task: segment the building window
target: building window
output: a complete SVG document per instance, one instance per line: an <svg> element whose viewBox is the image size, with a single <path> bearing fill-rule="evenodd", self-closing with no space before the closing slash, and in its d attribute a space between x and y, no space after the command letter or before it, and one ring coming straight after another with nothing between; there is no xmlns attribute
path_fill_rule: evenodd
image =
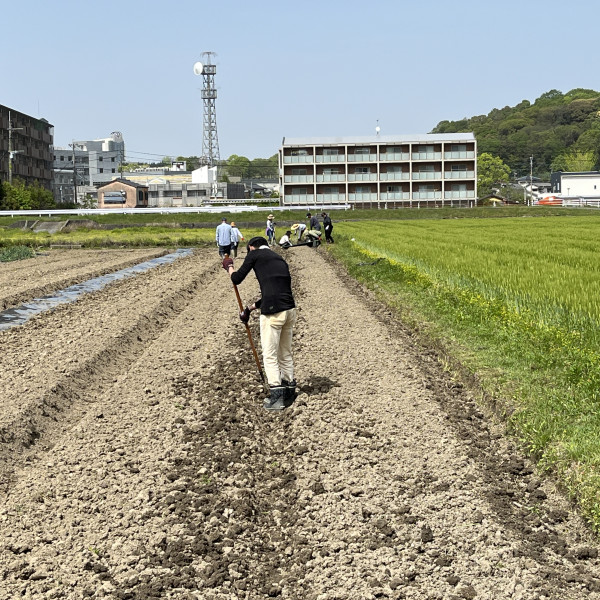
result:
<svg viewBox="0 0 600 600"><path fill-rule="evenodd" d="M370 193L371 191L371 187L369 186L365 186L357 185L355 189L355 193Z"/></svg>
<svg viewBox="0 0 600 600"><path fill-rule="evenodd" d="M305 187L300 187L298 188L294 188L291 190L291 194L294 195L306 195L307 193L307 188Z"/></svg>
<svg viewBox="0 0 600 600"><path fill-rule="evenodd" d="M308 155L308 151L305 149L292 149L290 153L291 156L306 156Z"/></svg>
<svg viewBox="0 0 600 600"><path fill-rule="evenodd" d="M103 168L100 168L99 171L99 173L103 173L104 172Z"/></svg>
<svg viewBox="0 0 600 600"><path fill-rule="evenodd" d="M420 165L419 170L419 172L433 172L434 170L434 166L432 165Z"/></svg>
<svg viewBox="0 0 600 600"><path fill-rule="evenodd" d="M387 192L390 193L397 193L402 191L401 187L397 185L388 185L387 188Z"/></svg>
<svg viewBox="0 0 600 600"><path fill-rule="evenodd" d="M323 151L323 155L326 156L338 156L339 154L339 149L337 148L324 148Z"/></svg>
<svg viewBox="0 0 600 600"><path fill-rule="evenodd" d="M356 167L355 169L355 173L369 173L371 172L370 167Z"/></svg>
<svg viewBox="0 0 600 600"><path fill-rule="evenodd" d="M112 170L112 173L115 173L116 169L115 171L115 168L112 168L111 172Z"/></svg>
<svg viewBox="0 0 600 600"><path fill-rule="evenodd" d="M115 157L111 157L111 162L115 162Z"/></svg>
<svg viewBox="0 0 600 600"><path fill-rule="evenodd" d="M464 152L468 149L467 148L466 144L451 144L449 149L453 152Z"/></svg>
<svg viewBox="0 0 600 600"><path fill-rule="evenodd" d="M65 158L64 156L60 156L60 161L64 162Z"/></svg>
<svg viewBox="0 0 600 600"><path fill-rule="evenodd" d="M464 164L452 164L451 167L451 171L465 171L467 170L467 166Z"/></svg>
<svg viewBox="0 0 600 600"><path fill-rule="evenodd" d="M292 174L297 175L306 175L307 173L307 169L305 168L293 168L292 170Z"/></svg>
<svg viewBox="0 0 600 600"><path fill-rule="evenodd" d="M323 170L323 174L329 175L338 174L340 173L340 169L336 167L332 167L330 168L324 168Z"/></svg>
<svg viewBox="0 0 600 600"><path fill-rule="evenodd" d="M325 194L338 194L339 192L339 187L337 186L327 186L323 188L322 189L322 193Z"/></svg>
<svg viewBox="0 0 600 600"><path fill-rule="evenodd" d="M367 147L359 147L355 148L354 154L361 155L366 155L370 154L370 149Z"/></svg>
<svg viewBox="0 0 600 600"><path fill-rule="evenodd" d="M72 159L71 155L70 157L69 155L67 158L68 161L71 161Z"/></svg>

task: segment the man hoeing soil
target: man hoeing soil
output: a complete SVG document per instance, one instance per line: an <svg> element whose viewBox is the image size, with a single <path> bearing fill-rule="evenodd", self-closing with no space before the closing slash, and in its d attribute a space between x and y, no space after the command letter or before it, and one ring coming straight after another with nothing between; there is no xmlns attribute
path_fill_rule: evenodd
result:
<svg viewBox="0 0 600 600"><path fill-rule="evenodd" d="M296 382L294 378L292 350L293 327L296 321L296 309L291 287L291 277L287 263L283 258L269 248L267 240L263 237L254 237L247 244L248 254L238 271L234 271L233 260L227 257L222 262L223 268L228 272L234 285L239 285L253 269L261 289L261 298L252 305L245 308L239 315L242 322L247 323L253 310L260 309L260 332L264 367L270 391L270 397L265 400L264 408L270 411L279 411L290 406L296 397Z"/></svg>

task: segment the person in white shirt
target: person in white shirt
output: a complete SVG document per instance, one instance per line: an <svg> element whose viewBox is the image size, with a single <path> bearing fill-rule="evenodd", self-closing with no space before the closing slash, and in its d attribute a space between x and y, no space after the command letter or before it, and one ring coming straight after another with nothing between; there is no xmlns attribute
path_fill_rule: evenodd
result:
<svg viewBox="0 0 600 600"><path fill-rule="evenodd" d="M281 238L279 242L279 245L283 248L288 248L292 246L290 239L291 231L288 230Z"/></svg>
<svg viewBox="0 0 600 600"><path fill-rule="evenodd" d="M239 242L244 240L244 237L234 221L232 221L231 224L232 231L231 232L232 243L231 246L231 254L235 259L237 256L237 251Z"/></svg>
<svg viewBox="0 0 600 600"><path fill-rule="evenodd" d="M303 236L305 231L306 231L306 225L303 223L296 223L291 226L292 233L293 232L295 232L298 242L302 241Z"/></svg>

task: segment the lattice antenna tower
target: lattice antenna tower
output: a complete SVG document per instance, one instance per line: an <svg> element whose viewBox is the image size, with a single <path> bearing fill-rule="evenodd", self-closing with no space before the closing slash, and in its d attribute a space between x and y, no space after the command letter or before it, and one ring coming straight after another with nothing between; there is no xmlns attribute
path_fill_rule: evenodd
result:
<svg viewBox="0 0 600 600"><path fill-rule="evenodd" d="M216 106L217 91L215 86L214 79L216 72L216 66L212 60L217 54L213 52L202 52L202 62L196 62L193 67L195 75L202 75L203 79L202 97L203 101L203 137L201 162L210 167L218 165L220 158L217 130L216 117Z"/></svg>

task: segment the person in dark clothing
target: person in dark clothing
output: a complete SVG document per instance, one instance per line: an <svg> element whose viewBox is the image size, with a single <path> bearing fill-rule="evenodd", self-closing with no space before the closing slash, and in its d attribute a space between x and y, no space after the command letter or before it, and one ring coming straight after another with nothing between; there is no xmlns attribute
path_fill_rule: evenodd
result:
<svg viewBox="0 0 600 600"><path fill-rule="evenodd" d="M326 242L329 243L334 243L331 233L332 233L333 227L332 221L329 215L325 211L321 215L323 219L323 225L325 230Z"/></svg>
<svg viewBox="0 0 600 600"><path fill-rule="evenodd" d="M314 230L321 231L321 226L317 216L312 216L310 212L306 215L309 220L310 220L309 225L309 230Z"/></svg>
<svg viewBox="0 0 600 600"><path fill-rule="evenodd" d="M248 241L246 258L238 271L234 271L233 260L227 257L223 260L222 265L235 285L241 284L252 269L261 289L261 298L240 313L241 322L247 323L253 310L260 309L260 332L264 367L270 390L270 397L265 400L264 408L270 411L279 411L291 406L296 396L296 382L294 378L292 347L293 328L297 318L296 307L291 287L291 277L288 265L281 256L269 248L267 240L263 237L257 236Z"/></svg>

